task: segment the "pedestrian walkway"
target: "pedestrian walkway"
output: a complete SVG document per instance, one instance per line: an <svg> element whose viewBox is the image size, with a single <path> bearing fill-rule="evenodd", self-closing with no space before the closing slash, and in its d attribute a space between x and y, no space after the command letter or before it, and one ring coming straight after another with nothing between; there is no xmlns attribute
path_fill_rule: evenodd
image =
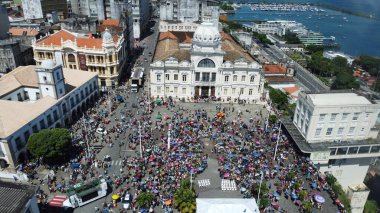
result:
<svg viewBox="0 0 380 213"><path fill-rule="evenodd" d="M112 160L110 163L111 166L122 166L122 160Z"/></svg>
<svg viewBox="0 0 380 213"><path fill-rule="evenodd" d="M202 180L198 180L198 186L201 187L205 187L210 186L210 180L208 179L204 179Z"/></svg>
<svg viewBox="0 0 380 213"><path fill-rule="evenodd" d="M221 189L224 191L236 191L237 189L236 184L234 180L229 180L223 179L221 182Z"/></svg>

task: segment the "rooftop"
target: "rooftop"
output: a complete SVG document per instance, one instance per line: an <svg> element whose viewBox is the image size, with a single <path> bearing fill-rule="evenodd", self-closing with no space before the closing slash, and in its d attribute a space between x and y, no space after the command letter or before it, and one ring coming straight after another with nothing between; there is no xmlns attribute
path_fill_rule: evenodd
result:
<svg viewBox="0 0 380 213"><path fill-rule="evenodd" d="M33 28L23 28L13 27L9 29L9 33L13 34L11 35L14 36L37 36L39 34L38 30L37 30Z"/></svg>
<svg viewBox="0 0 380 213"><path fill-rule="evenodd" d="M19 213L25 211L24 208L27 203L31 197L35 194L36 190L35 186L28 185L24 184L19 184L11 182L6 182L0 181L0 196L0 208L0 212L13 213Z"/></svg>
<svg viewBox="0 0 380 213"><path fill-rule="evenodd" d="M23 102L4 100L0 100L0 138L5 138L17 131L20 127L24 126L58 102L66 97L66 95L57 100L49 96L44 97L34 102ZM31 65L29 66L24 66L18 67L14 70L0 78L0 97L21 87L31 87L38 88L37 75L35 71L36 66ZM98 74L89 72L63 68L63 73L65 80L67 94L71 92L96 76Z"/></svg>
<svg viewBox="0 0 380 213"><path fill-rule="evenodd" d="M287 71L286 67L278 65L263 65L264 74L284 74L284 76L287 72Z"/></svg>
<svg viewBox="0 0 380 213"><path fill-rule="evenodd" d="M284 90L288 93L291 94L299 91L301 89L297 87L287 87L282 89Z"/></svg>
<svg viewBox="0 0 380 213"><path fill-rule="evenodd" d="M159 38L157 43L153 61L160 60L164 61L170 57L176 57L179 61L186 60L190 61L190 49L183 49L178 46L181 44L191 44L194 33L190 32L177 32L171 31L169 32L163 32L159 34ZM229 61L233 62L238 59L243 58L248 62L253 62L254 60L250 54L245 50L229 35L221 31L222 41L221 46L222 50L226 53L224 56L224 61Z"/></svg>
<svg viewBox="0 0 380 213"><path fill-rule="evenodd" d="M311 94L310 93L306 95L310 98L310 99L314 105L325 106L347 105L364 105L371 104L371 102L365 97L361 95L354 93L331 93Z"/></svg>
<svg viewBox="0 0 380 213"><path fill-rule="evenodd" d="M295 79L294 81L293 77L289 76L265 76L265 78L268 82L268 83L272 84L281 83L295 83Z"/></svg>
<svg viewBox="0 0 380 213"><path fill-rule="evenodd" d="M48 45L61 46L63 42L69 40L73 42L76 41L78 47L94 48L98 49L102 49L102 38L85 37L85 36L81 37L74 33L72 33L66 30L61 30L57 32L40 40L36 43L36 46L43 45ZM118 36L113 36L114 43L116 44L118 40Z"/></svg>

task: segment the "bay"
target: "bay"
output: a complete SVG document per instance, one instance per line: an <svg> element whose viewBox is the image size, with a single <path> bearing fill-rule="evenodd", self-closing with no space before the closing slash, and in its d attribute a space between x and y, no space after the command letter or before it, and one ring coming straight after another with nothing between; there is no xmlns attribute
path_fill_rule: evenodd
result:
<svg viewBox="0 0 380 213"><path fill-rule="evenodd" d="M243 6L237 10L235 14L228 14L229 20L260 20L264 21L273 20L293 20L302 23L309 29L317 32L321 32L325 37L335 36L336 42L340 44L340 51L356 57L363 54L380 57L380 20L361 17L336 11L325 9L325 12L308 11L304 12L294 11L251 11L249 7ZM286 0L268 0L264 2L289 3L317 3L326 4L343 8L353 12L369 14L380 18L380 1L372 0ZM257 2L261 2L259 1L235 0L234 3Z"/></svg>

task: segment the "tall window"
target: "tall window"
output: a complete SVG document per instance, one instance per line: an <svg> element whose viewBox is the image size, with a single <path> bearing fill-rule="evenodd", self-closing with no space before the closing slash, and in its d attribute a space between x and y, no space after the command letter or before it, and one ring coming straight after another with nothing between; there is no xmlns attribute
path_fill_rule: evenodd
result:
<svg viewBox="0 0 380 213"><path fill-rule="evenodd" d="M252 75L250 78L250 82L254 82L255 76Z"/></svg>
<svg viewBox="0 0 380 213"><path fill-rule="evenodd" d="M224 88L223 93L225 95L227 95L227 90L228 92L227 88Z"/></svg>
<svg viewBox="0 0 380 213"><path fill-rule="evenodd" d="M329 136L332 134L333 128L327 128L326 135Z"/></svg>
<svg viewBox="0 0 380 213"><path fill-rule="evenodd" d="M232 88L232 94L235 94L236 88Z"/></svg>
<svg viewBox="0 0 380 213"><path fill-rule="evenodd" d="M174 93L177 94L178 92L178 87L174 87Z"/></svg>
<svg viewBox="0 0 380 213"><path fill-rule="evenodd" d="M351 119L355 121L358 120L360 113L354 113L353 119Z"/></svg>
<svg viewBox="0 0 380 213"><path fill-rule="evenodd" d="M350 127L348 133L348 135L353 135L355 128L356 127Z"/></svg>
<svg viewBox="0 0 380 213"><path fill-rule="evenodd" d="M187 81L187 75L182 75L182 81L185 82Z"/></svg>
<svg viewBox="0 0 380 213"><path fill-rule="evenodd" d="M166 80L170 80L170 75L169 74L165 74L165 78Z"/></svg>
<svg viewBox="0 0 380 213"><path fill-rule="evenodd" d="M209 82L210 78L210 73L202 73L202 81L205 82Z"/></svg>
<svg viewBox="0 0 380 213"><path fill-rule="evenodd" d="M165 87L165 93L169 93L169 87Z"/></svg>
<svg viewBox="0 0 380 213"><path fill-rule="evenodd" d="M174 80L177 81L178 79L178 74L174 74Z"/></svg>
<svg viewBox="0 0 380 213"><path fill-rule="evenodd" d="M321 130L321 128L317 128L315 133L315 137L319 137L321 133L322 128Z"/></svg>
<svg viewBox="0 0 380 213"><path fill-rule="evenodd" d="M195 81L200 81L200 72L196 72L195 75Z"/></svg>
<svg viewBox="0 0 380 213"><path fill-rule="evenodd" d="M235 75L234 74L233 79L234 82L237 81L237 75Z"/></svg>
<svg viewBox="0 0 380 213"><path fill-rule="evenodd" d="M216 80L216 73L212 73L211 80L211 82L215 82Z"/></svg>
<svg viewBox="0 0 380 213"><path fill-rule="evenodd" d="M157 74L156 77L157 82L160 82L161 80L161 75L159 74Z"/></svg>
<svg viewBox="0 0 380 213"><path fill-rule="evenodd" d="M337 116L337 113L332 113L330 119L330 121L335 121Z"/></svg>
<svg viewBox="0 0 380 213"><path fill-rule="evenodd" d="M344 127L340 127L338 130L337 135L339 136L343 135Z"/></svg>
<svg viewBox="0 0 380 213"><path fill-rule="evenodd" d="M202 60L198 63L198 67L210 68L214 68L215 67L215 63L210 59L204 59Z"/></svg>
<svg viewBox="0 0 380 213"><path fill-rule="evenodd" d="M229 80L229 76L225 76L225 82L228 82Z"/></svg>
<svg viewBox="0 0 380 213"><path fill-rule="evenodd" d="M244 82L245 82L246 78L246 76L244 74L241 78L241 81Z"/></svg>
<svg viewBox="0 0 380 213"><path fill-rule="evenodd" d="M182 88L182 94L186 94L186 88Z"/></svg>
<svg viewBox="0 0 380 213"><path fill-rule="evenodd" d="M252 95L253 91L253 89L249 89L249 95Z"/></svg>
<svg viewBox="0 0 380 213"><path fill-rule="evenodd" d="M342 118L343 121L347 120L347 118L349 114L350 113L343 113Z"/></svg>
<svg viewBox="0 0 380 213"><path fill-rule="evenodd" d="M244 93L244 88L240 88L240 95L243 95Z"/></svg>
<svg viewBox="0 0 380 213"><path fill-rule="evenodd" d="M319 121L324 121L326 116L326 114L320 114L319 117Z"/></svg>

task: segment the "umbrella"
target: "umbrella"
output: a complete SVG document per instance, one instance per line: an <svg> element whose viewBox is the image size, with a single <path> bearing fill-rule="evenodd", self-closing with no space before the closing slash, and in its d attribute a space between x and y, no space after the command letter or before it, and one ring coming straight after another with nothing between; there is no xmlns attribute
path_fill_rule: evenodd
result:
<svg viewBox="0 0 380 213"><path fill-rule="evenodd" d="M314 196L315 201L319 203L324 203L325 202L325 198L320 195L316 194Z"/></svg>
<svg viewBox="0 0 380 213"><path fill-rule="evenodd" d="M229 158L230 156L230 158L234 156L231 152L228 156Z"/></svg>
<svg viewBox="0 0 380 213"><path fill-rule="evenodd" d="M119 199L119 195L115 194L113 195L112 196L113 201L114 200L118 200Z"/></svg>
<svg viewBox="0 0 380 213"><path fill-rule="evenodd" d="M293 199L297 199L298 197L298 195L294 193L292 193L292 197Z"/></svg>
<svg viewBox="0 0 380 213"><path fill-rule="evenodd" d="M153 193L157 194L159 191L155 189L154 188Z"/></svg>
<svg viewBox="0 0 380 213"><path fill-rule="evenodd" d="M157 104L161 103L161 99L156 99L156 103L159 103Z"/></svg>
<svg viewBox="0 0 380 213"><path fill-rule="evenodd" d="M311 185L313 189L317 187L317 185L314 181Z"/></svg>
<svg viewBox="0 0 380 213"><path fill-rule="evenodd" d="M152 156L148 159L149 161L150 162L151 162L155 160L156 158L153 156Z"/></svg>
<svg viewBox="0 0 380 213"><path fill-rule="evenodd" d="M240 170L235 170L236 175L237 174L241 174Z"/></svg>
<svg viewBox="0 0 380 213"><path fill-rule="evenodd" d="M133 179L133 182L136 182L138 180L135 176Z"/></svg>
<svg viewBox="0 0 380 213"><path fill-rule="evenodd" d="M246 190L246 188L242 187L241 190L241 192L245 192Z"/></svg>
<svg viewBox="0 0 380 213"><path fill-rule="evenodd" d="M198 170L199 171L203 171L204 168L203 167L199 167Z"/></svg>
<svg viewBox="0 0 380 213"><path fill-rule="evenodd" d="M222 176L225 177L229 177L231 175L228 173L226 173Z"/></svg>
<svg viewBox="0 0 380 213"><path fill-rule="evenodd" d="M170 200L166 200L164 203L164 204L169 205L171 204L171 200L169 199Z"/></svg>

